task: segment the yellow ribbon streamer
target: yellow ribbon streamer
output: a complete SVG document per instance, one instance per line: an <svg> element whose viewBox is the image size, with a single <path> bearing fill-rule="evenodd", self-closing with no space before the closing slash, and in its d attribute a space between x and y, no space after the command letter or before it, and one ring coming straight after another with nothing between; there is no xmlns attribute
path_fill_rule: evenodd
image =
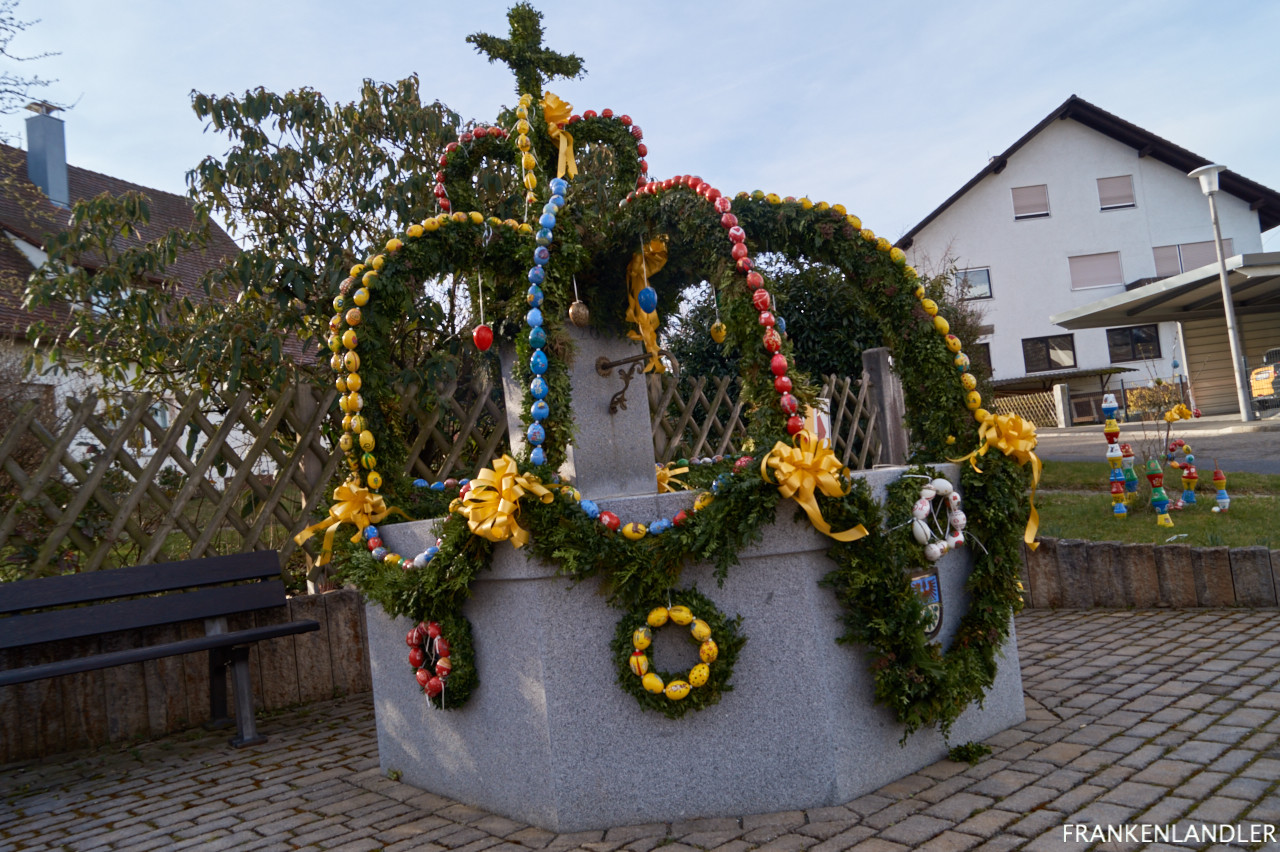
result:
<svg viewBox="0 0 1280 852"><path fill-rule="evenodd" d="M572 115L572 106L552 93L548 91L540 102L549 134L558 143L559 153L557 168L557 177L563 177L567 172L571 179L577 176L577 168L573 150L574 141L571 134L559 126Z"/></svg>
<svg viewBox="0 0 1280 852"><path fill-rule="evenodd" d="M300 545L317 533L323 530L324 534L321 556L316 561L317 566L322 566L330 562L333 540L338 527L344 523L354 524L358 532L350 539L354 543L359 542L366 526L379 523L391 514L396 513L411 521L408 515L396 507L386 507L382 496L368 490L357 481L349 481L336 488L334 494L335 503L331 508L327 518L305 529L294 537L295 542Z"/></svg>
<svg viewBox="0 0 1280 852"><path fill-rule="evenodd" d="M544 503L551 503L555 496L533 476L519 474L515 461L507 454L495 461L492 469L482 469L471 482L471 486L458 511L465 516L472 533L495 542L510 540L515 548L520 548L529 541L529 533L516 522L520 500L527 492L535 495Z"/></svg>
<svg viewBox="0 0 1280 852"><path fill-rule="evenodd" d="M1037 536L1039 519L1034 503L1035 494L1042 471L1042 462L1034 452L1037 442L1035 425L1014 414L988 415L979 426L979 438L982 443L977 449L965 456L951 461L962 463L967 460L976 472L982 473L976 462L976 458L984 455L992 446L1021 465L1031 462L1033 479L1030 501L1030 512L1023 539L1032 551L1038 548Z"/></svg>
<svg viewBox="0 0 1280 852"><path fill-rule="evenodd" d="M788 446L780 441L762 458L760 471L766 482L774 483L768 472L773 469L778 488L784 498L792 498L803 508L815 528L837 541L854 542L868 534L861 523L844 532L833 533L829 524L823 519L815 497L815 490L829 497L843 496L847 491L839 478L846 470L831 450L828 442L817 438L813 433L803 430L793 438L794 446Z"/></svg>
<svg viewBox="0 0 1280 852"><path fill-rule="evenodd" d="M658 493L671 493L676 490L670 486L673 484L680 486L681 490L688 490L688 486L683 482L674 477L688 472L688 467L669 468L660 464L656 466L656 474L658 489Z"/></svg>
<svg viewBox="0 0 1280 852"><path fill-rule="evenodd" d="M664 240L655 238L643 247L643 253L637 252L629 262L627 273L629 293L628 304L625 320L636 324L638 331L627 331L628 339L643 341L644 348L650 357L643 371L665 373L665 366L657 353L659 348L656 332L660 323L657 312L645 313L638 306L638 296L641 290L648 285L647 277L660 271L667 261L667 246Z"/></svg>
<svg viewBox="0 0 1280 852"><path fill-rule="evenodd" d="M1163 414L1163 417L1169 424L1181 419L1193 419L1193 412L1184 404L1180 403Z"/></svg>

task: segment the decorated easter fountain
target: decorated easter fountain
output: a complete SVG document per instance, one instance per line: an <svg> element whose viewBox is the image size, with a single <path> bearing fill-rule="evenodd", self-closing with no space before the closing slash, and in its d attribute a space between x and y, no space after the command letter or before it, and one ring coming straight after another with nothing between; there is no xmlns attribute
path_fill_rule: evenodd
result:
<svg viewBox="0 0 1280 852"><path fill-rule="evenodd" d="M518 106L448 147L436 176L440 212L392 239L342 282L330 328L350 469L327 520L315 526L328 537L345 524L369 552L348 574L366 595L380 763L409 784L556 831L840 804L943 757L949 744L984 739L1024 718L1012 618L1021 603L1019 539L1034 545L1035 519L1025 494L1038 467L1033 428L1016 417L986 412L959 341L903 256L839 205L743 194L730 198L695 176L649 181L641 132L628 116L573 109L541 86L545 78L578 75L581 61L542 48L540 14L522 3L511 10L512 37L472 36L479 49L513 65L521 94ZM463 269L479 283L473 296L495 319L476 328L475 346L498 349L512 447L468 480L419 484L444 491L444 517L391 524L379 459L397 458L393 392L370 358L381 344L369 318L402 308L416 282ZM752 256L752 246L839 268L878 325L904 383L917 466L852 473L804 424L816 390L792 362L790 338ZM641 371L667 369L655 332L687 283L714 286L725 322L709 331L742 354L740 399L752 437L734 454L655 467L651 423ZM518 168L525 189L496 211L482 209L471 180L483 157ZM575 152L586 144L610 151L614 170L583 199L575 195Z"/></svg>

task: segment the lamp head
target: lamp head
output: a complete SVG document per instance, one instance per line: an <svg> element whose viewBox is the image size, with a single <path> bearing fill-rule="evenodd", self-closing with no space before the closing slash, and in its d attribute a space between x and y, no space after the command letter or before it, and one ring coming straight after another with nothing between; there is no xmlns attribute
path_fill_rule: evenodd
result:
<svg viewBox="0 0 1280 852"><path fill-rule="evenodd" d="M1219 174L1227 169L1224 165L1208 164L1197 168L1188 173L1188 177L1198 178L1202 193L1207 196L1219 190Z"/></svg>

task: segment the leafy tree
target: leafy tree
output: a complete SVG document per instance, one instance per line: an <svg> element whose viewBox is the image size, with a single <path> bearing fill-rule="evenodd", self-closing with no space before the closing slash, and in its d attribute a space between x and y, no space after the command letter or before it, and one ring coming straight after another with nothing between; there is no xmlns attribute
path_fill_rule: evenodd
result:
<svg viewBox="0 0 1280 852"><path fill-rule="evenodd" d="M315 353L324 321L317 306L330 300L349 269L369 247L434 211L430 182L436 157L457 135L460 118L441 104L422 105L416 76L391 84L366 81L357 102L333 105L311 88L280 94L260 89L237 96L192 95L195 114L231 142L225 157L208 157L187 176L195 213L191 224L143 241L151 212L144 195L104 196L76 204L69 228L51 239L46 275L32 279L26 298L31 305L59 301L97 305L101 310L75 312L69 327L32 330L54 345L48 352L65 369L78 357L117 382L146 387L227 382L254 387L277 385L299 367L298 351ZM449 315L423 292L421 299L385 330L402 344L398 353L405 384L420 383L444 368L436 354L461 318ZM209 214L219 217L244 248L199 281L203 299L182 299L171 285L177 260L185 254L218 248L204 224Z"/></svg>

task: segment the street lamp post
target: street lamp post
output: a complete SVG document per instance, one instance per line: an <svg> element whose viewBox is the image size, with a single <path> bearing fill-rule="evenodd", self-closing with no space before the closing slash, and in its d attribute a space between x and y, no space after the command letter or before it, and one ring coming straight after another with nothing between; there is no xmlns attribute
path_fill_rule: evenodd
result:
<svg viewBox="0 0 1280 852"><path fill-rule="evenodd" d="M1220 283L1237 396L1242 421L1247 422L1255 419L1249 392L1246 383L1248 373L1237 330L1235 314L1225 262L1225 257L1215 196L1219 190L1219 174L1227 167L1210 163L1191 171L1188 176L1199 180L1201 191L1208 198L1219 270Z"/></svg>

